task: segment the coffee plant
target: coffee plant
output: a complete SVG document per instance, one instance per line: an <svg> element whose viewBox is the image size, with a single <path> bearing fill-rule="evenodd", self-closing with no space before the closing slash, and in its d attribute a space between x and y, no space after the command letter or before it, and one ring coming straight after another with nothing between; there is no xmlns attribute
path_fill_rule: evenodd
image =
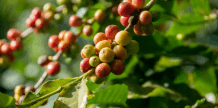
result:
<svg viewBox="0 0 218 108"><path fill-rule="evenodd" d="M0 2L2 8L0 12L1 31L0 48L0 108L76 108L218 108L217 92L218 62L217 44L218 40L218 1L216 0L59 0L29 1L4 0Z"/></svg>

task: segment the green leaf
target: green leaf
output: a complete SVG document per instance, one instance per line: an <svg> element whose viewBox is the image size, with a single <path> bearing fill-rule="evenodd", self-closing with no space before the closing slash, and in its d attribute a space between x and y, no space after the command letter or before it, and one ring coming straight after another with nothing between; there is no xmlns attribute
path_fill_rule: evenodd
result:
<svg viewBox="0 0 218 108"><path fill-rule="evenodd" d="M101 3L97 3L90 8L95 9L100 9L105 10L106 8L106 6Z"/></svg>
<svg viewBox="0 0 218 108"><path fill-rule="evenodd" d="M117 84L115 85L108 86L108 88L99 90L98 92L94 93L95 96L89 100L88 99L88 104L106 104L119 105L123 105L125 106L127 98L128 92L128 86L124 85Z"/></svg>
<svg viewBox="0 0 218 108"><path fill-rule="evenodd" d="M62 93L60 93L58 98L55 102L54 104L54 108L64 108L62 107L71 108L85 108L86 106L87 93L88 89L86 85L87 80L85 78L80 85L79 83L76 87L76 84L69 86L65 89L60 92Z"/></svg>
<svg viewBox="0 0 218 108"><path fill-rule="evenodd" d="M107 82L108 81L115 79L120 79L128 77L128 76L132 71L133 73L133 70L136 65L139 61L140 60L136 57L138 56L133 56L130 60L130 61L127 65L126 63L125 72L124 70L123 74L119 75L115 75L111 73L107 78Z"/></svg>
<svg viewBox="0 0 218 108"><path fill-rule="evenodd" d="M100 88L98 87L102 84L97 84L91 81L90 78L89 78L87 82L87 86L90 91L94 91L98 88Z"/></svg>
<svg viewBox="0 0 218 108"><path fill-rule="evenodd" d="M15 108L15 99L13 97L6 94L4 94L0 92L0 107L3 108L10 108L8 107L12 108L11 107Z"/></svg>
<svg viewBox="0 0 218 108"><path fill-rule="evenodd" d="M211 11L210 8L209 0L190 0L190 3L194 12L194 13L198 13L203 15L207 15L210 14Z"/></svg>
<svg viewBox="0 0 218 108"><path fill-rule="evenodd" d="M170 28L167 32L166 35L175 36L178 34L186 35L191 33L197 30L204 25L205 21L204 17L198 14L187 14L182 16L181 16L178 21L173 22L173 23Z"/></svg>
<svg viewBox="0 0 218 108"><path fill-rule="evenodd" d="M22 103L22 104L26 104L32 101L33 100L37 99L37 97L31 90L25 97L25 98Z"/></svg>

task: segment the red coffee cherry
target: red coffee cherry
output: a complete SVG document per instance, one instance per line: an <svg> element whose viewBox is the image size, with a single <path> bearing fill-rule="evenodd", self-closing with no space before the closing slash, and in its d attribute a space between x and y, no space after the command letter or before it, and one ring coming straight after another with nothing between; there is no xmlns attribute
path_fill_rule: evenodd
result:
<svg viewBox="0 0 218 108"><path fill-rule="evenodd" d="M77 38L76 34L75 36L71 31L66 31L64 35L64 41L70 44L74 44Z"/></svg>
<svg viewBox="0 0 218 108"><path fill-rule="evenodd" d="M105 30L105 34L108 39L114 39L116 34L120 31L119 27L116 25L111 25L107 26Z"/></svg>
<svg viewBox="0 0 218 108"><path fill-rule="evenodd" d="M43 55L39 57L37 62L40 66L44 66L48 64L50 61L51 60L49 60L47 55Z"/></svg>
<svg viewBox="0 0 218 108"><path fill-rule="evenodd" d="M132 5L136 8L140 9L144 7L145 3L145 0L132 0Z"/></svg>
<svg viewBox="0 0 218 108"><path fill-rule="evenodd" d="M17 51L23 48L23 44L21 40L12 40L10 43L10 49L14 51Z"/></svg>
<svg viewBox="0 0 218 108"><path fill-rule="evenodd" d="M99 33L98 33L94 36L93 40L94 44L96 44L101 41L106 40L107 40L107 38L105 34L101 32Z"/></svg>
<svg viewBox="0 0 218 108"><path fill-rule="evenodd" d="M53 76L59 73L61 68L60 65L61 64L57 61L53 61L55 62L50 62L47 67L47 74L51 76Z"/></svg>
<svg viewBox="0 0 218 108"><path fill-rule="evenodd" d="M105 16L105 12L103 10L99 9L95 12L94 17L95 20L100 22L104 20L106 15Z"/></svg>
<svg viewBox="0 0 218 108"><path fill-rule="evenodd" d="M65 33L68 31L64 30L60 32L58 36L58 37L60 40L64 40Z"/></svg>
<svg viewBox="0 0 218 108"><path fill-rule="evenodd" d="M48 42L48 46L51 48L53 48L57 47L60 41L57 35L53 35L49 38Z"/></svg>
<svg viewBox="0 0 218 108"><path fill-rule="evenodd" d="M12 50L10 48L10 44L8 43L4 43L1 47L1 53L4 54L8 54L12 53Z"/></svg>
<svg viewBox="0 0 218 108"><path fill-rule="evenodd" d="M69 43L65 41L60 41L60 43L58 45L58 49L64 52L67 52L69 48Z"/></svg>
<svg viewBox="0 0 218 108"><path fill-rule="evenodd" d="M46 24L47 23L43 20L45 19L40 18L38 19L37 19L35 23L35 27L39 29L43 28Z"/></svg>
<svg viewBox="0 0 218 108"><path fill-rule="evenodd" d="M29 18L26 20L26 25L29 27L35 27L35 21Z"/></svg>
<svg viewBox="0 0 218 108"><path fill-rule="evenodd" d="M60 51L59 50L58 47L53 47L55 48L51 48L56 52Z"/></svg>
<svg viewBox="0 0 218 108"><path fill-rule="evenodd" d="M33 20L31 21L35 21L39 18L38 17L32 14L29 16L29 19Z"/></svg>
<svg viewBox="0 0 218 108"><path fill-rule="evenodd" d="M136 35L142 35L143 33L142 28L141 30L141 25L138 21L138 23L134 25L134 29L133 29Z"/></svg>
<svg viewBox="0 0 218 108"><path fill-rule="evenodd" d="M118 16L119 15L118 10L118 5L116 5L112 7L112 12L114 16Z"/></svg>
<svg viewBox="0 0 218 108"><path fill-rule="evenodd" d="M115 55L115 57L116 57L122 60L125 60L127 56L127 52L125 48L124 47L120 45L116 45L113 49L113 51Z"/></svg>
<svg viewBox="0 0 218 108"><path fill-rule="evenodd" d="M118 75L122 74L124 72L125 68L125 63L121 60L117 59L113 61L110 66L111 66L111 70L113 74Z"/></svg>
<svg viewBox="0 0 218 108"><path fill-rule="evenodd" d="M106 77L110 74L111 70L111 67L106 63L102 63L98 65L95 70L95 74L100 78L102 78Z"/></svg>
<svg viewBox="0 0 218 108"><path fill-rule="evenodd" d="M150 12L148 11L142 11L139 16L139 19L140 23L144 25L149 24L152 20L152 16Z"/></svg>
<svg viewBox="0 0 218 108"><path fill-rule="evenodd" d="M24 85L19 85L15 87L14 92L16 94L20 95L24 95L25 87Z"/></svg>
<svg viewBox="0 0 218 108"><path fill-rule="evenodd" d="M69 19L69 25L73 27L78 27L82 25L82 19L80 18L76 15L72 15Z"/></svg>
<svg viewBox="0 0 218 108"><path fill-rule="evenodd" d="M93 34L93 31L91 26L90 25L86 25L82 28L84 29L82 30L84 35L87 36L89 36Z"/></svg>
<svg viewBox="0 0 218 108"><path fill-rule="evenodd" d="M92 68L90 64L89 63L89 58L84 58L80 63L80 70L84 73L85 73L91 69Z"/></svg>
<svg viewBox="0 0 218 108"><path fill-rule="evenodd" d="M130 16L133 12L134 14L134 9L133 5L129 4L131 3L125 2L121 2L123 3L120 3L118 7L118 11L119 15L124 16Z"/></svg>
<svg viewBox="0 0 218 108"><path fill-rule="evenodd" d="M127 2L131 4L132 2L132 0L123 0L123 2Z"/></svg>
<svg viewBox="0 0 218 108"><path fill-rule="evenodd" d="M42 17L41 16L41 11L39 7L37 7L33 9L31 13L31 15L33 15L37 17L38 18Z"/></svg>
<svg viewBox="0 0 218 108"><path fill-rule="evenodd" d="M128 24L129 16L125 17L126 16L121 16L120 19L121 24L126 27L127 27L129 23Z"/></svg>
<svg viewBox="0 0 218 108"><path fill-rule="evenodd" d="M31 91L34 92L35 92L35 88L32 86L27 86L25 89L25 94L26 94Z"/></svg>
<svg viewBox="0 0 218 108"><path fill-rule="evenodd" d="M9 40L13 40L17 38L21 35L21 32L15 29L10 29L7 33L7 37Z"/></svg>

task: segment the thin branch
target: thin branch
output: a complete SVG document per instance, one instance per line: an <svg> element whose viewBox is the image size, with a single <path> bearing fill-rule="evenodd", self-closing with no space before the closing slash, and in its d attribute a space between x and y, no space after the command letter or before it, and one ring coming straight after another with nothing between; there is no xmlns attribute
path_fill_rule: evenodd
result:
<svg viewBox="0 0 218 108"><path fill-rule="evenodd" d="M150 10L150 8L158 1L156 0L150 0L150 2L146 4L146 6L142 9L145 10Z"/></svg>
<svg viewBox="0 0 218 108"><path fill-rule="evenodd" d="M53 56L52 61L57 61L60 57L63 52L61 51L59 51Z"/></svg>
<svg viewBox="0 0 218 108"><path fill-rule="evenodd" d="M47 76L48 76L47 71L45 71L38 81L34 86L35 89L37 89L45 80Z"/></svg>
<svg viewBox="0 0 218 108"><path fill-rule="evenodd" d="M31 33L33 32L33 28L27 28L23 33L22 31L21 38L25 38L26 37Z"/></svg>

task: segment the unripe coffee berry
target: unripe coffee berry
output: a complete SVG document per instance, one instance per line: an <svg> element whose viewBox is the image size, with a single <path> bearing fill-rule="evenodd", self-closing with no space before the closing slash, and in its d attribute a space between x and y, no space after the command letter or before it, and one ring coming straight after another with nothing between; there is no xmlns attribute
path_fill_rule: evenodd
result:
<svg viewBox="0 0 218 108"><path fill-rule="evenodd" d="M104 82L105 80L105 78L99 78L94 72L90 77L91 81L97 84L100 84Z"/></svg>
<svg viewBox="0 0 218 108"><path fill-rule="evenodd" d="M101 32L99 33L98 33L94 36L93 40L94 44L96 44L101 41L106 40L107 40L107 38L105 34Z"/></svg>
<svg viewBox="0 0 218 108"><path fill-rule="evenodd" d="M49 11L55 12L55 7L51 5L53 4L49 3L46 3L43 7L43 11L46 11L44 12Z"/></svg>
<svg viewBox="0 0 218 108"><path fill-rule="evenodd" d="M111 70L113 74L118 75L122 74L124 72L125 68L125 63L121 60L117 59L113 61L110 66L111 66Z"/></svg>
<svg viewBox="0 0 218 108"><path fill-rule="evenodd" d="M154 31L154 27L152 23L150 23L146 25L141 25L141 28L144 34L143 36L146 36L152 34Z"/></svg>
<svg viewBox="0 0 218 108"><path fill-rule="evenodd" d="M94 18L96 21L100 21L100 22L104 20L105 18L105 12L103 10L99 9L95 12L94 17Z"/></svg>
<svg viewBox="0 0 218 108"><path fill-rule="evenodd" d="M15 87L14 92L16 94L21 95L19 96L24 95L25 87L24 85L19 85Z"/></svg>
<svg viewBox="0 0 218 108"><path fill-rule="evenodd" d="M47 23L43 20L45 19L40 18L36 20L35 23L35 27L39 29L43 28L46 24Z"/></svg>
<svg viewBox="0 0 218 108"><path fill-rule="evenodd" d="M93 67L95 67L100 64L100 60L98 56L92 56L89 60L89 64Z"/></svg>
<svg viewBox="0 0 218 108"><path fill-rule="evenodd" d="M96 51L94 46L90 45L87 45L83 47L83 52L84 56L89 58L96 54Z"/></svg>
<svg viewBox="0 0 218 108"><path fill-rule="evenodd" d="M54 13L51 11L46 11L43 18L47 21L51 21L54 17Z"/></svg>
<svg viewBox="0 0 218 108"><path fill-rule="evenodd" d="M74 44L77 38L76 34L75 36L71 31L66 31L64 35L64 41L70 44Z"/></svg>
<svg viewBox="0 0 218 108"><path fill-rule="evenodd" d="M120 22L123 26L127 27L129 23L128 24L129 16L125 17L126 16L121 16L120 18Z"/></svg>
<svg viewBox="0 0 218 108"><path fill-rule="evenodd" d="M57 4L60 5L61 5L65 4L69 2L69 0L57 0Z"/></svg>
<svg viewBox="0 0 218 108"><path fill-rule="evenodd" d="M25 98L25 95L23 95L19 98L18 103L20 106Z"/></svg>
<svg viewBox="0 0 218 108"><path fill-rule="evenodd" d="M105 30L105 34L108 39L114 39L116 34L120 31L119 27L116 25L111 25L107 26Z"/></svg>
<svg viewBox="0 0 218 108"><path fill-rule="evenodd" d="M26 25L29 27L35 27L35 21L29 18L26 20Z"/></svg>
<svg viewBox="0 0 218 108"><path fill-rule="evenodd" d="M44 66L48 64L50 61L51 60L49 60L47 55L43 55L39 57L37 62L40 66Z"/></svg>
<svg viewBox="0 0 218 108"><path fill-rule="evenodd" d="M72 15L69 19L69 25L73 27L78 27L82 25L82 19L80 18L76 15Z"/></svg>
<svg viewBox="0 0 218 108"><path fill-rule="evenodd" d="M23 48L23 45L21 40L12 40L10 43L10 49L14 51L17 51Z"/></svg>
<svg viewBox="0 0 218 108"><path fill-rule="evenodd" d="M132 38L129 32L125 31L121 31L117 33L115 37L115 42L120 45L123 46L125 46L129 44L132 39Z"/></svg>
<svg viewBox="0 0 218 108"><path fill-rule="evenodd" d="M63 20L63 15L59 13L55 13L57 14L54 14L54 20L56 20L58 22L62 22Z"/></svg>
<svg viewBox="0 0 218 108"><path fill-rule="evenodd" d="M84 35L87 36L88 36L92 35L93 31L91 26L90 25L86 25L82 28L84 29L82 30Z"/></svg>
<svg viewBox="0 0 218 108"><path fill-rule="evenodd" d="M23 95L15 94L14 93L14 98L16 102L18 102L20 97Z"/></svg>
<svg viewBox="0 0 218 108"><path fill-rule="evenodd" d="M132 6L131 4L127 2L123 2L121 3L120 3L118 7L118 11L119 15L124 16L131 16L129 15L133 14L134 10L133 4Z"/></svg>
<svg viewBox="0 0 218 108"><path fill-rule="evenodd" d="M98 65L95 70L95 74L100 78L102 78L106 77L110 74L111 70L110 66L106 63L102 63Z"/></svg>
<svg viewBox="0 0 218 108"><path fill-rule="evenodd" d="M98 51L102 50L101 49L106 47L111 48L111 44L108 40L104 40L99 42L98 42L95 47L97 50Z"/></svg>
<svg viewBox="0 0 218 108"><path fill-rule="evenodd" d="M125 48L124 47L120 45L116 45L113 49L113 51L115 55L115 57L116 57L122 60L125 60L127 56L127 52Z"/></svg>
<svg viewBox="0 0 218 108"><path fill-rule="evenodd" d="M152 20L152 16L150 12L148 11L142 11L139 16L139 19L140 23L144 25L149 24Z"/></svg>
<svg viewBox="0 0 218 108"><path fill-rule="evenodd" d="M156 10L154 10L150 11L150 12L152 16L152 22L158 21L160 19L161 15L161 13L160 12Z"/></svg>
<svg viewBox="0 0 218 108"><path fill-rule="evenodd" d="M58 49L64 52L67 52L69 48L69 43L65 41L60 41L60 43L58 45Z"/></svg>
<svg viewBox="0 0 218 108"><path fill-rule="evenodd" d="M21 35L21 32L15 29L10 29L7 33L7 37L9 40L13 40L17 38Z"/></svg>
<svg viewBox="0 0 218 108"><path fill-rule="evenodd" d="M10 44L8 43L4 43L1 47L1 53L4 54L9 54L13 51L10 49Z"/></svg>
<svg viewBox="0 0 218 108"><path fill-rule="evenodd" d="M57 35L53 35L49 38L48 42L48 46L51 48L53 48L57 47L60 41Z"/></svg>
<svg viewBox="0 0 218 108"><path fill-rule="evenodd" d="M80 63L80 70L84 73L85 73L91 69L92 68L90 64L89 63L89 58L84 58Z"/></svg>
<svg viewBox="0 0 218 108"><path fill-rule="evenodd" d="M25 94L28 94L30 91L35 92L35 88L32 86L27 86L25 89Z"/></svg>
<svg viewBox="0 0 218 108"><path fill-rule="evenodd" d="M133 40L131 40L130 45L129 43L126 47L127 53L131 55L136 54L138 53L139 49L139 43L137 41Z"/></svg>
<svg viewBox="0 0 218 108"><path fill-rule="evenodd" d="M80 53L82 58L86 58L87 57L83 54L84 50L83 48Z"/></svg>
<svg viewBox="0 0 218 108"><path fill-rule="evenodd" d="M31 15L33 15L37 17L38 18L42 17L41 16L41 11L39 7L37 7L33 9L31 13Z"/></svg>
<svg viewBox="0 0 218 108"><path fill-rule="evenodd" d="M136 8L140 9L144 7L145 3L145 0L132 0L132 5Z"/></svg>
<svg viewBox="0 0 218 108"><path fill-rule="evenodd" d="M53 61L55 62L50 62L47 67L47 74L51 76L53 76L59 73L60 71L60 67L61 69L60 64L58 61Z"/></svg>
<svg viewBox="0 0 218 108"><path fill-rule="evenodd" d="M114 53L112 49L107 47L102 49L101 50L99 53L99 57L101 61L105 63L109 63L113 61L114 59Z"/></svg>
<svg viewBox="0 0 218 108"><path fill-rule="evenodd" d="M64 30L60 32L58 36L58 37L60 40L64 40L65 33L68 31Z"/></svg>

